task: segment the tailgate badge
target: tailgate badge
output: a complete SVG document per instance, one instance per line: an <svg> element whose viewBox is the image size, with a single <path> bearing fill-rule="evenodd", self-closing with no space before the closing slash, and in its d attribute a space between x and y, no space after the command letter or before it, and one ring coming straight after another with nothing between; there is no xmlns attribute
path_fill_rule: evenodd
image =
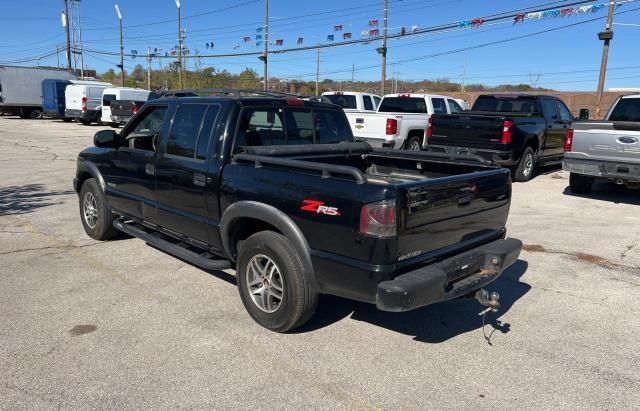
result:
<svg viewBox="0 0 640 411"><path fill-rule="evenodd" d="M638 138L630 136L622 136L624 137L620 137L616 140L620 143L625 144L633 144L638 142L639 141Z"/></svg>

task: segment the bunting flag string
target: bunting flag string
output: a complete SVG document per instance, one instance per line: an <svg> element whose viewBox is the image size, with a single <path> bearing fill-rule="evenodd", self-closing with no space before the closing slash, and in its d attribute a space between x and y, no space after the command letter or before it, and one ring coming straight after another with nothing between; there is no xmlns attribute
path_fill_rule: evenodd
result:
<svg viewBox="0 0 640 411"><path fill-rule="evenodd" d="M596 13L604 9L608 3L603 3L601 4L590 5L577 7L561 8L529 13L521 13L516 15L513 20L513 25L519 23L523 23L527 20L536 20L549 18L566 17L583 14ZM621 3L616 6L621 6Z"/></svg>

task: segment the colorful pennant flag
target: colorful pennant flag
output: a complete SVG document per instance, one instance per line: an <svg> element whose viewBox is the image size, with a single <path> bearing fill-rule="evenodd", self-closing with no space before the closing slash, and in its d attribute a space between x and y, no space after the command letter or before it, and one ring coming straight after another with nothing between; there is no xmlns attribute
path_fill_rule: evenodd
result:
<svg viewBox="0 0 640 411"><path fill-rule="evenodd" d="M373 29L369 30L369 36L378 36L379 34L379 29Z"/></svg>
<svg viewBox="0 0 640 411"><path fill-rule="evenodd" d="M351 39L352 37L352 33L350 32L346 32L344 33L343 34L343 40Z"/></svg>
<svg viewBox="0 0 640 411"><path fill-rule="evenodd" d="M343 27L342 25L334 25L334 30L335 32L342 31Z"/></svg>
<svg viewBox="0 0 640 411"><path fill-rule="evenodd" d="M334 35L332 34L328 35L327 36L327 41L334 41Z"/></svg>
<svg viewBox="0 0 640 411"><path fill-rule="evenodd" d="M378 20L370 20L368 23L369 26L372 27L378 27Z"/></svg>
<svg viewBox="0 0 640 411"><path fill-rule="evenodd" d="M302 45L303 43L303 37L298 37L297 41L297 45Z"/></svg>
<svg viewBox="0 0 640 411"><path fill-rule="evenodd" d="M246 43L250 42L251 40L252 39L248 36L244 36L246 37L243 37L243 42Z"/></svg>

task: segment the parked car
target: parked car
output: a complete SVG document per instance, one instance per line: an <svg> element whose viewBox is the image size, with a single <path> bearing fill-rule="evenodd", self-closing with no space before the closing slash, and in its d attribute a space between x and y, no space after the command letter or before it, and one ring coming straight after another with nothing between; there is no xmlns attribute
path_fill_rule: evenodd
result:
<svg viewBox="0 0 640 411"><path fill-rule="evenodd" d="M92 84L96 81L74 80L67 80L47 79L42 81L42 100L43 112L46 116L54 118L60 118L65 121L68 122L73 120L73 118L65 117L66 102L65 95L66 86L73 84Z"/></svg>
<svg viewBox="0 0 640 411"><path fill-rule="evenodd" d="M262 327L281 332L303 325L313 314L320 292L376 304L383 311L405 311L472 293L496 279L520 255L521 241L504 238L511 193L509 172L471 156L450 156L438 153L403 153L396 150L374 151L367 143L355 143L344 112L331 103L269 97L234 97L161 98L148 102L120 132L105 129L95 134L93 146L79 153L74 187L79 195L80 216L87 235L105 241L121 230L190 263L212 270L235 267L240 296L248 312Z"/></svg>
<svg viewBox="0 0 640 411"><path fill-rule="evenodd" d="M113 120L112 106L112 102L117 101L146 102L151 92L150 90L141 89L118 87L113 88L106 88L103 90L101 120L105 124L110 124L115 127L126 122L118 119Z"/></svg>
<svg viewBox="0 0 640 411"><path fill-rule="evenodd" d="M421 94L391 94L383 96L376 113L362 113L356 116L352 130L356 138L367 142L376 147L401 148L416 151L422 150L426 143L425 136L431 115L435 113L453 113L462 112L461 108L453 98L441 95Z"/></svg>
<svg viewBox="0 0 640 411"><path fill-rule="evenodd" d="M563 169L570 172L570 188L572 192L583 194L589 192L595 179L605 179L612 180L621 185L625 185L631 188L640 188L640 95L620 96L613 104L606 116L604 121L575 121L564 142L564 152Z"/></svg>
<svg viewBox="0 0 640 411"><path fill-rule="evenodd" d="M102 98L103 92L106 88L110 88L114 86L110 83L100 82L85 82L77 84L68 85L65 90L65 117L75 119L84 125L88 125L94 122L101 123Z"/></svg>
<svg viewBox="0 0 640 411"><path fill-rule="evenodd" d="M542 95L510 94L479 95L471 111L448 115L435 114L432 118L428 139L429 148L433 150L442 150L448 153L466 153L475 154L506 167L513 168L513 180L523 182L531 179L536 165L558 163L562 160L564 139L574 118L567 106L557 97Z"/></svg>
<svg viewBox="0 0 640 411"><path fill-rule="evenodd" d="M142 107L146 102L161 97L157 94L152 92L148 95L146 100L140 100L136 101L132 100L114 100L111 104L111 126L115 128L127 123Z"/></svg>
<svg viewBox="0 0 640 411"><path fill-rule="evenodd" d="M6 114L11 114L18 115L22 118L41 118L43 114L43 101L42 82L47 79L66 80L76 79L75 75L66 70L54 68L0 66L0 110Z"/></svg>

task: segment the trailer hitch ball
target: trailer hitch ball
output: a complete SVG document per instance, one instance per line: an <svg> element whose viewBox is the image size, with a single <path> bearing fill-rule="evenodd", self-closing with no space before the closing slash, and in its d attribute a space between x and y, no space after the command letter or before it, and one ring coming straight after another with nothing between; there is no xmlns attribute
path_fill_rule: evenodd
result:
<svg viewBox="0 0 640 411"><path fill-rule="evenodd" d="M498 292L492 292L490 293L484 289L481 289L477 291L475 298L482 306L487 307L487 308L483 313L488 311L497 312L500 307L500 301L499 303L500 296Z"/></svg>

